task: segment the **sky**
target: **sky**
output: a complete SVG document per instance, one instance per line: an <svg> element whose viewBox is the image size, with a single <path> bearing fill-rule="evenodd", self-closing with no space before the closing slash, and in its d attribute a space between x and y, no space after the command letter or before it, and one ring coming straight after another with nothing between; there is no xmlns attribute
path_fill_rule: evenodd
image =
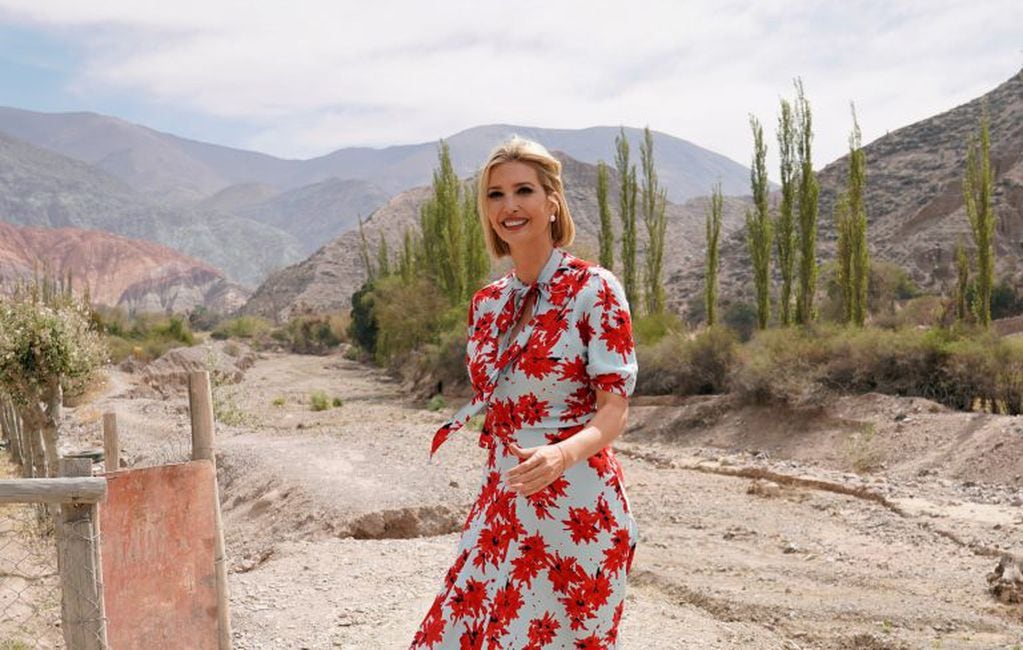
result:
<svg viewBox="0 0 1023 650"><path fill-rule="evenodd" d="M181 136L291 158L311 158L347 146L377 147L435 141L476 125L499 123L554 128L627 125L661 130L749 165L752 148L750 114L764 123L772 161L779 99L793 97L793 79L801 77L814 114L814 165L820 167L847 152L853 101L865 142L975 98L1009 78L1023 67L1023 3L1018 0L816 0L534 1L503 2L278 0L0 0L0 105L47 112L94 111Z"/></svg>

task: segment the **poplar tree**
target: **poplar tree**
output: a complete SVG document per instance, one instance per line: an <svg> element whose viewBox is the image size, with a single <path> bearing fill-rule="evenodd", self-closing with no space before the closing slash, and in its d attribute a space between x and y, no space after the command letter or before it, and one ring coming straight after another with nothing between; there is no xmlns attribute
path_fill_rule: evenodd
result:
<svg viewBox="0 0 1023 650"><path fill-rule="evenodd" d="M629 142L622 127L615 141L616 153L615 165L620 179L619 214L622 225L621 257L622 261L622 284L631 310L636 310L638 294L636 260L636 202L638 187L635 165L630 164Z"/></svg>
<svg viewBox="0 0 1023 650"><path fill-rule="evenodd" d="M963 190L967 214L971 228L977 259L977 264L973 310L980 325L987 329L991 320L991 298L994 281L994 239L996 222L993 201L994 181L990 165L990 143L988 114L986 104L980 122L979 136L971 136L968 146Z"/></svg>
<svg viewBox="0 0 1023 650"><path fill-rule="evenodd" d="M865 203L866 175L866 160L861 141L861 133L855 110L855 105L851 105L853 129L849 139L850 152L847 194L848 198L849 264L848 292L849 296L849 322L861 327L864 325L867 313L867 307L869 272L869 254L867 240L867 219Z"/></svg>
<svg viewBox="0 0 1023 650"><path fill-rule="evenodd" d="M366 238L361 215L358 219L358 228L360 239L360 246L359 250L360 258L366 272L367 282L372 282L375 277L375 271L371 261L368 242Z"/></svg>
<svg viewBox="0 0 1023 650"><path fill-rule="evenodd" d="M603 161L599 161L597 171L597 197L600 220L599 243L599 264L609 270L613 270L614 256L614 237L611 212L608 202L608 167Z"/></svg>
<svg viewBox="0 0 1023 650"><path fill-rule="evenodd" d="M646 306L647 314L658 315L663 314L665 307L665 293L663 285L663 264L666 222L666 191L660 187L654 164L653 141L651 130L647 126L644 130L644 138L640 148L643 179L642 198L643 218L648 238L644 277Z"/></svg>
<svg viewBox="0 0 1023 650"><path fill-rule="evenodd" d="M719 263L719 247L723 208L723 197L720 181L712 191L710 208L706 215L706 246L707 244L705 279L705 307L708 327L716 324Z"/></svg>
<svg viewBox="0 0 1023 650"><path fill-rule="evenodd" d="M799 165L798 211L799 273L799 286L796 304L796 323L804 325L811 323L815 317L814 301L817 278L816 247L819 187L813 167L812 158L812 143L813 137L811 108L804 94L802 80L796 79L795 84L797 94L795 106L795 112L797 128L797 153Z"/></svg>
<svg viewBox="0 0 1023 650"><path fill-rule="evenodd" d="M391 274L390 263L390 259L386 239L381 235L377 252L377 263L376 272L379 277L386 277Z"/></svg>
<svg viewBox="0 0 1023 650"><path fill-rule="evenodd" d="M772 225L768 209L768 181L766 169L766 147L763 136L763 130L759 122L754 116L749 116L754 138L754 153L751 171L751 182L754 210L746 210L747 246L752 261L757 308L758 328L766 329L770 316L770 269Z"/></svg>
<svg viewBox="0 0 1023 650"><path fill-rule="evenodd" d="M841 317L843 323L849 323L852 318L852 293L850 289L852 272L852 261L851 240L853 236L851 225L849 196L844 191L838 196L835 207L835 218L837 235L836 252L836 284L840 292L842 310Z"/></svg>
<svg viewBox="0 0 1023 650"><path fill-rule="evenodd" d="M439 165L433 175L433 193L422 207L420 215L420 227L422 235L422 266L452 304L456 303L464 296L466 287L465 232L460 193L461 183L453 168L447 143L442 140L439 147L438 158Z"/></svg>
<svg viewBox="0 0 1023 650"><path fill-rule="evenodd" d="M415 274L416 268L416 245L412 231L406 226L403 236L403 245L400 257L398 262L399 266L399 274L405 284L409 284L412 280Z"/></svg>
<svg viewBox="0 0 1023 650"><path fill-rule="evenodd" d="M777 264L781 279L779 302L779 318L782 325L787 326L792 323L792 296L795 254L797 243L794 213L799 175L796 157L796 128L791 104L782 98L778 126L777 137L779 148L781 191L781 199L777 218L775 224L775 238L777 257Z"/></svg>
<svg viewBox="0 0 1023 650"><path fill-rule="evenodd" d="M962 323L966 322L969 314L967 302L967 298L969 283L970 262L965 247L961 238L957 242L955 254L955 260L957 281L955 295L955 318L957 322Z"/></svg>
<svg viewBox="0 0 1023 650"><path fill-rule="evenodd" d="M463 300L467 301L471 300L473 294L482 286L490 271L490 260L487 252L483 227L478 214L477 199L474 185L470 183L463 186L464 196L462 211L462 216L466 232L465 242L466 248L466 279L462 296Z"/></svg>

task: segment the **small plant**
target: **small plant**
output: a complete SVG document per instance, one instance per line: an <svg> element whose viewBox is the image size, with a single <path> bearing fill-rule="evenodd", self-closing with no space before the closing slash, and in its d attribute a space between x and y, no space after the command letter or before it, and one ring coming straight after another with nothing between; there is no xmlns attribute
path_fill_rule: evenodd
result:
<svg viewBox="0 0 1023 650"><path fill-rule="evenodd" d="M313 411L323 411L330 408L330 401L325 392L317 390L310 395L310 406Z"/></svg>
<svg viewBox="0 0 1023 650"><path fill-rule="evenodd" d="M446 407L446 401L442 395L438 394L430 398L427 404L427 409L434 412L442 410Z"/></svg>
<svg viewBox="0 0 1023 650"><path fill-rule="evenodd" d="M332 406L336 408L340 408L343 404L343 403L340 397L334 397L332 401Z"/></svg>
<svg viewBox="0 0 1023 650"><path fill-rule="evenodd" d="M279 408L284 406L286 402L286 398L283 396L277 396L272 401L272 405Z"/></svg>

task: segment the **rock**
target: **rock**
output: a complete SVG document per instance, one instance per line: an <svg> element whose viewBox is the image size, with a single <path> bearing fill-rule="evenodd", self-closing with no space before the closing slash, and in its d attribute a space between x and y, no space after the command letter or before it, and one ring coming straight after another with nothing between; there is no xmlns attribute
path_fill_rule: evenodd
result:
<svg viewBox="0 0 1023 650"><path fill-rule="evenodd" d="M781 493L781 486L774 482L759 479L755 479L747 489L747 494L751 494L767 498L779 497Z"/></svg>
<svg viewBox="0 0 1023 650"><path fill-rule="evenodd" d="M1004 554L992 573L987 576L987 580L991 594L1000 602L1006 604L1016 604L1023 603L1023 564L1020 560L1009 554Z"/></svg>

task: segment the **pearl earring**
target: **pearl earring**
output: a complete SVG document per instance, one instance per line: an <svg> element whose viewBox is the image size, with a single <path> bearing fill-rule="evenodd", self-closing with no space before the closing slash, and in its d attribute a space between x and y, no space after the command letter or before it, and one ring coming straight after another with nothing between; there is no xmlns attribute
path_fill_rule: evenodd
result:
<svg viewBox="0 0 1023 650"><path fill-rule="evenodd" d="M553 215L550 215L549 220L552 224L553 223L556 221L556 215L552 214Z"/></svg>

